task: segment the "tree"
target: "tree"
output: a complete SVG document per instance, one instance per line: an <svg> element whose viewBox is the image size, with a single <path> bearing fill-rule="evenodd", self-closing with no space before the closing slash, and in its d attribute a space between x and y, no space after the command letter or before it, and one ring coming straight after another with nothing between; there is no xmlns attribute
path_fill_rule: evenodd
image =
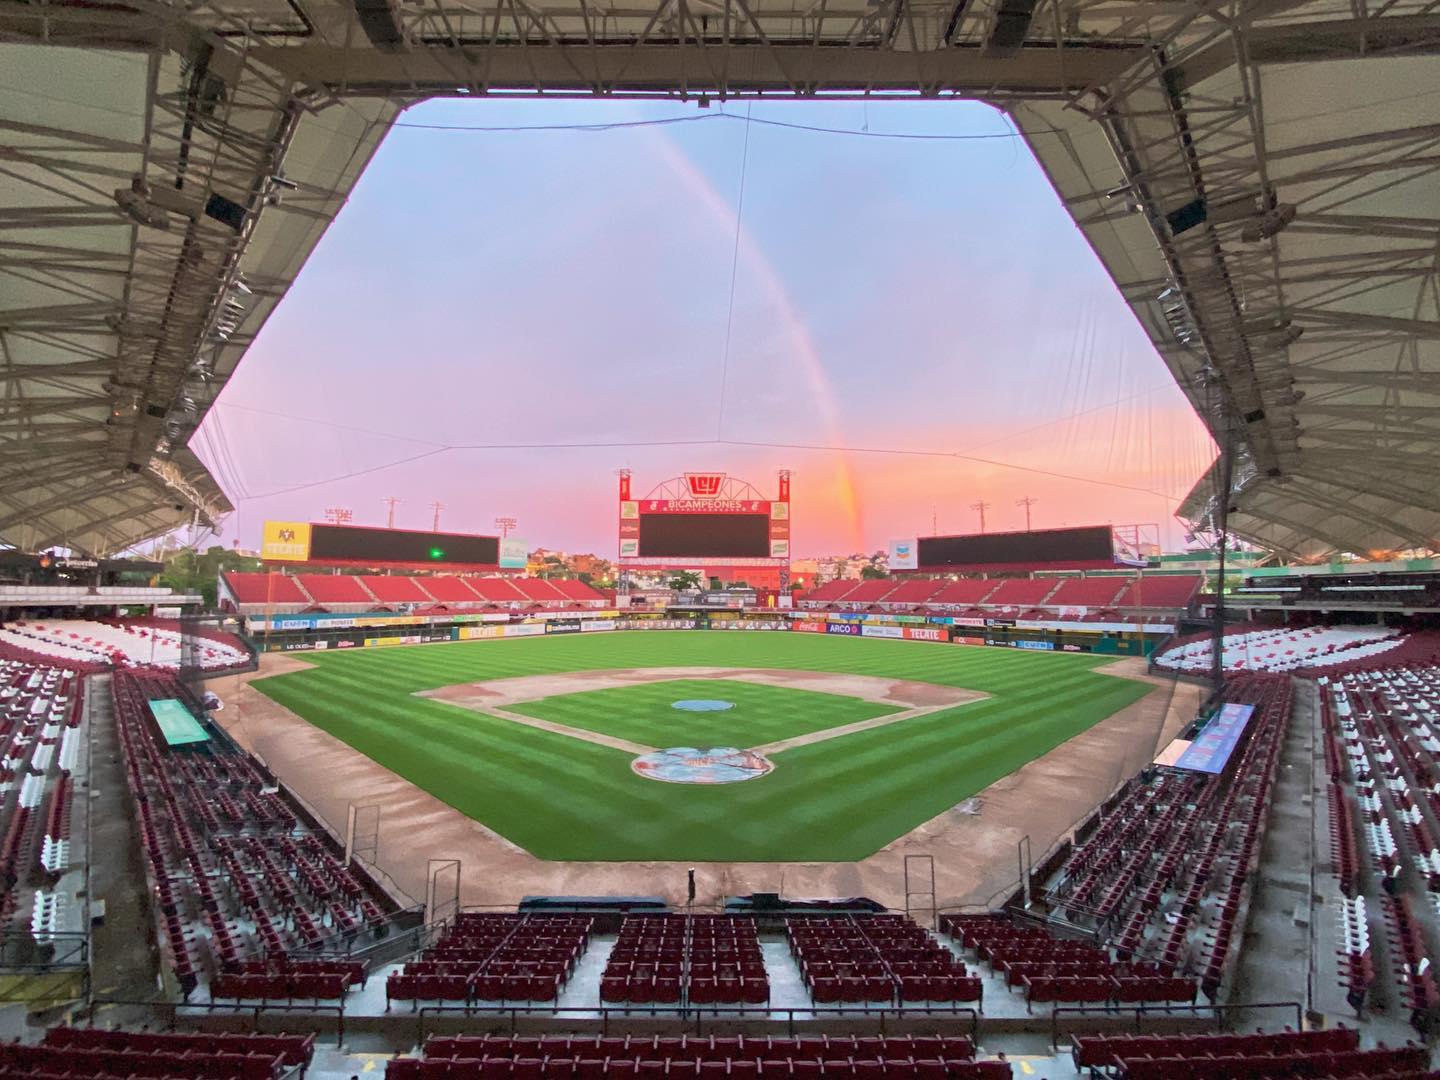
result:
<svg viewBox="0 0 1440 1080"><path fill-rule="evenodd" d="M697 591L701 588L702 580L700 573L696 571L685 570L674 572L668 583L668 587L677 592Z"/></svg>
<svg viewBox="0 0 1440 1080"><path fill-rule="evenodd" d="M861 567L860 577L865 580L875 580L884 579L889 576L885 570L872 564L867 564Z"/></svg>

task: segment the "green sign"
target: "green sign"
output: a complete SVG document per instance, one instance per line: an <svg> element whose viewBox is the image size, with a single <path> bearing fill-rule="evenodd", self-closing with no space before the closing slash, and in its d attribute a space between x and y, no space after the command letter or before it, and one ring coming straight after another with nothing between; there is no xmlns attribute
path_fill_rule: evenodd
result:
<svg viewBox="0 0 1440 1080"><path fill-rule="evenodd" d="M208 741L210 737L203 727L180 701L173 699L161 699L149 701L149 708L167 745L174 746Z"/></svg>

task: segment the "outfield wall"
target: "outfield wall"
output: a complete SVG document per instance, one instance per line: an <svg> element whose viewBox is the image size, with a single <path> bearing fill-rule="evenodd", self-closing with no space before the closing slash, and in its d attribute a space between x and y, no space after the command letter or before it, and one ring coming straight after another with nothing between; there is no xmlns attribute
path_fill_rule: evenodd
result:
<svg viewBox="0 0 1440 1080"><path fill-rule="evenodd" d="M459 616L333 615L319 613L252 620L252 641L260 653L384 647L453 641L494 640L582 633L689 629L807 633L1046 651L1087 652L1115 655L1147 655L1175 630L1170 625L1018 620L925 616L796 613L723 611L668 611L661 614L614 611L540 613L511 621L505 616Z"/></svg>

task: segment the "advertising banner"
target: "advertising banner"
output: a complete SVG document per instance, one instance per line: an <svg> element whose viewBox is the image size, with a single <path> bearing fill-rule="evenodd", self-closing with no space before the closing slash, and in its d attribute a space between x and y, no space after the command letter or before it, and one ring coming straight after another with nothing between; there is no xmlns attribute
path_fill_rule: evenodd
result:
<svg viewBox="0 0 1440 1080"><path fill-rule="evenodd" d="M940 628L922 627L907 627L902 628L904 639L937 642L946 642L949 636L946 630Z"/></svg>
<svg viewBox="0 0 1440 1080"><path fill-rule="evenodd" d="M887 555L887 566L890 571L903 570L913 570L918 569L918 547L917 542L913 537L904 539L893 539L889 541Z"/></svg>
<svg viewBox="0 0 1440 1080"><path fill-rule="evenodd" d="M960 633L952 638L952 643L959 645L982 646L987 644L986 639L982 636L964 633Z"/></svg>
<svg viewBox="0 0 1440 1080"><path fill-rule="evenodd" d="M1015 648L1037 651L1054 651L1055 647L1055 643L1047 641L1017 640L1013 642Z"/></svg>
<svg viewBox="0 0 1440 1080"><path fill-rule="evenodd" d="M983 618L973 617L955 617L952 621L952 625L977 628L982 628L987 624L987 620Z"/></svg>
<svg viewBox="0 0 1440 1080"><path fill-rule="evenodd" d="M580 627L583 632L602 631L611 631L617 629L617 623L612 619L597 619L581 621Z"/></svg>
<svg viewBox="0 0 1440 1080"><path fill-rule="evenodd" d="M863 624L861 628L861 635L868 637L899 638L904 637L904 630L898 626Z"/></svg>
<svg viewBox="0 0 1440 1080"><path fill-rule="evenodd" d="M830 634L850 635L859 636L863 627L857 623L844 622L840 623L832 622L826 623L826 632Z"/></svg>
<svg viewBox="0 0 1440 1080"><path fill-rule="evenodd" d="M1175 767L1216 774L1223 770L1247 726L1254 711L1254 705L1227 703L1215 715L1175 763Z"/></svg>
<svg viewBox="0 0 1440 1080"><path fill-rule="evenodd" d="M261 559L268 561L285 561L304 562L308 560L310 551L311 527L309 522L267 521L263 525Z"/></svg>
<svg viewBox="0 0 1440 1080"><path fill-rule="evenodd" d="M581 621L577 619L555 619L544 624L544 632L549 634L579 633L583 627Z"/></svg>
<svg viewBox="0 0 1440 1080"><path fill-rule="evenodd" d="M771 515L771 503L763 500L747 500L713 497L682 499L639 500L636 504L640 515L663 513L677 514L744 513ZM622 503L621 518L627 517L626 509L629 504Z"/></svg>
<svg viewBox="0 0 1440 1080"><path fill-rule="evenodd" d="M527 566L530 546L527 540L517 537L502 537L499 542L498 566L502 568L523 569Z"/></svg>
<svg viewBox="0 0 1440 1080"><path fill-rule="evenodd" d="M772 537L770 541L770 556L773 558L788 558L790 554L790 541L787 539L777 539Z"/></svg>
<svg viewBox="0 0 1440 1080"><path fill-rule="evenodd" d="M797 620L791 624L791 632L818 633L825 633L827 624L823 621L809 620Z"/></svg>

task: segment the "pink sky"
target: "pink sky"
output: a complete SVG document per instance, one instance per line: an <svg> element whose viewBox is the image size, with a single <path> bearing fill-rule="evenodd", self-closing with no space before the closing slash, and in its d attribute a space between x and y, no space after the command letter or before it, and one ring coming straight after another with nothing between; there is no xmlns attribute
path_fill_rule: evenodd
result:
<svg viewBox="0 0 1440 1080"><path fill-rule="evenodd" d="M394 131L193 443L238 506L222 537L254 547L265 518L320 520L327 506L351 507L357 523L384 523L384 496L400 496L397 525L428 528L437 499L446 530L490 532L496 514L514 514L532 545L614 554L616 468L632 467L638 494L683 471L725 470L772 492L777 467L794 471L794 549L798 555L872 550L899 536L978 530L972 502L987 501L990 530L1024 527L1020 496L1035 497L1034 524L1159 523L1171 547L1182 541L1172 510L1208 463L1212 448L1200 424L1028 154L1015 139L909 141L752 128L748 153L741 121L605 132L486 133ZM1003 117L981 105L768 105L756 114L856 130L1004 135ZM694 114L679 106L435 103L406 113L407 123L545 124ZM734 226L742 157L746 158L743 230L737 256ZM846 452L836 447L923 451L932 456ZM813 447L737 446L733 441Z"/></svg>

